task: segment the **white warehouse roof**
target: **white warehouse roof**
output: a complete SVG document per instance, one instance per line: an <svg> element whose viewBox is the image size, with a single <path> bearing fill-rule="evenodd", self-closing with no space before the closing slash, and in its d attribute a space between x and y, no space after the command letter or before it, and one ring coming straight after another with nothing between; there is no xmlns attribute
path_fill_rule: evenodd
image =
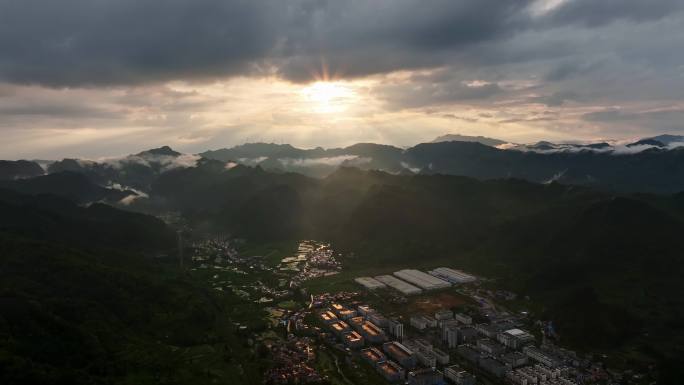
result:
<svg viewBox="0 0 684 385"><path fill-rule="evenodd" d="M449 282L425 273L421 271L413 269L406 269L395 272L394 271L394 275L399 278L403 279L413 284L426 290L430 290L444 288L452 286Z"/></svg>
<svg viewBox="0 0 684 385"><path fill-rule="evenodd" d="M462 271L444 267L440 267L428 272L432 275L446 280L452 283L463 283L472 282L477 279L473 276Z"/></svg>
<svg viewBox="0 0 684 385"><path fill-rule="evenodd" d="M417 294L421 293L422 291L421 289L406 282L389 275L382 275L374 278L378 281L401 292L406 295Z"/></svg>
<svg viewBox="0 0 684 385"><path fill-rule="evenodd" d="M359 277L355 279L356 280L354 281L370 290L373 290L381 288L385 288L386 286L385 284L371 277Z"/></svg>

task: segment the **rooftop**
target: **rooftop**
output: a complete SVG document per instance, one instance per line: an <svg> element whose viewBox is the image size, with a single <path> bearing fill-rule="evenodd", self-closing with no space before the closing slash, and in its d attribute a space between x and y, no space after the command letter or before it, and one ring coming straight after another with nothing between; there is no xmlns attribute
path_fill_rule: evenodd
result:
<svg viewBox="0 0 684 385"><path fill-rule="evenodd" d="M331 323L331 327L335 329L337 331L343 331L347 329L348 329L348 325L344 322L342 321L338 321L332 324Z"/></svg>
<svg viewBox="0 0 684 385"><path fill-rule="evenodd" d="M386 344L385 345L385 349L387 350L395 356L403 358L409 358L412 352L402 344L395 342L390 342Z"/></svg>
<svg viewBox="0 0 684 385"><path fill-rule="evenodd" d="M381 332L381 330L372 323L370 322L366 322L362 324L362 329L370 334L375 335L379 335Z"/></svg>
<svg viewBox="0 0 684 385"><path fill-rule="evenodd" d="M384 361L385 359L385 355L376 348L372 348L368 349L365 349L361 351L361 355L375 362L380 361Z"/></svg>
<svg viewBox="0 0 684 385"><path fill-rule="evenodd" d="M401 369L402 368L398 365L390 361L386 361L380 364L379 364L378 368L383 371L388 373L389 374L395 374L400 373Z"/></svg>
<svg viewBox="0 0 684 385"><path fill-rule="evenodd" d="M344 339L351 342L354 342L362 340L363 338L360 334L355 331L353 331L349 333L344 335Z"/></svg>

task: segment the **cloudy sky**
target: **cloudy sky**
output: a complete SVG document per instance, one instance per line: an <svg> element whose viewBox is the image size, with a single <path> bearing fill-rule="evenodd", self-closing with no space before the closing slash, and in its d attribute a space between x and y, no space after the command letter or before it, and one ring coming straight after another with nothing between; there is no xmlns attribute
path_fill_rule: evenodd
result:
<svg viewBox="0 0 684 385"><path fill-rule="evenodd" d="M684 0L49 0L0 0L0 158L43 158L115 156L165 144L190 153L256 141L287 143L305 147L347 145L358 142L377 142L407 146L447 133L485 135L512 141L625 139L661 133L684 134Z"/></svg>

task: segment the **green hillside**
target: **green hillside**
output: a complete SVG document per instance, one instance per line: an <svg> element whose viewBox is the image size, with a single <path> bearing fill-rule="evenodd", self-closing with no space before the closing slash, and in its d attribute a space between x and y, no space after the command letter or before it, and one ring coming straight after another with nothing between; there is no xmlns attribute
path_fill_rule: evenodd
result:
<svg viewBox="0 0 684 385"><path fill-rule="evenodd" d="M174 235L154 218L120 211L106 206L77 207L59 199L43 197L38 203L34 197L13 195L11 199L3 199L3 219L0 233L0 384L193 384L217 381L250 384L260 382L263 368L244 338L238 335L235 323L249 321L249 325L258 325L262 317L250 309L252 305L228 294L218 295L204 284L177 272L175 265L167 266L165 259L150 259L174 246ZM97 237L89 238L96 234L109 234L121 247ZM68 236L79 233L80 238Z"/></svg>

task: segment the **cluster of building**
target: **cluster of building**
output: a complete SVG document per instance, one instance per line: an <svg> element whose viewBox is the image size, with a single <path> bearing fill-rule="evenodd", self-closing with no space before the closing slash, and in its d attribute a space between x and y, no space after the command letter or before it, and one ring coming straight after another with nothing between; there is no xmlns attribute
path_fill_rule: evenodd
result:
<svg viewBox="0 0 684 385"><path fill-rule="evenodd" d="M550 368L540 364L535 365L522 367L506 373L506 379L512 383L518 385L573 385L576 383L568 378L568 369Z"/></svg>
<svg viewBox="0 0 684 385"><path fill-rule="evenodd" d="M458 356L472 366L494 378L507 381L516 385L575 385L569 370L562 367L562 362L552 354L544 349L535 346L535 336L520 328L516 320L504 319L488 323L474 324L471 316L461 313L455 313L449 310L441 310L432 315L413 315L410 319L410 324L420 335L441 336L441 342L445 348L454 350ZM404 346L413 354L418 364L427 367L443 367L445 378L457 384L473 385L475 377L458 366L449 366L449 354L435 347L422 337L404 342Z"/></svg>
<svg viewBox="0 0 684 385"><path fill-rule="evenodd" d="M265 382L268 384L286 384L297 383L301 384L316 383L322 382L323 378L319 372L313 366L313 362L315 358L312 342L308 339L304 338L290 341L285 341L270 348L274 363L273 367L265 373Z"/></svg>
<svg viewBox="0 0 684 385"><path fill-rule="evenodd" d="M375 290L389 287L398 291L404 295L412 295L419 294L423 292L451 287L454 284L461 284L476 281L475 277L462 271L444 267L440 267L426 273L422 271L414 269L406 269L394 272L393 275L382 275L374 277L358 277L354 281L369 290Z"/></svg>
<svg viewBox="0 0 684 385"><path fill-rule="evenodd" d="M363 347L366 343L375 344L381 343L387 341L388 337L384 330L379 325L381 324L388 325L388 320L378 313L367 307L360 306L358 310L348 308L338 303L333 303L329 310L325 310L319 313L319 318L328 328L335 335L348 347L352 349L358 349Z"/></svg>
<svg viewBox="0 0 684 385"><path fill-rule="evenodd" d="M446 366L450 361L449 353L434 346L427 340L419 338L401 342L404 338L404 325L399 319L386 317L379 312L365 305L360 305L353 309L338 303L331 303L329 307L320 311L318 317L329 331L343 344L352 351L357 351L361 358L375 369L384 378L390 383L405 382L411 385L432 385L443 384L445 376L442 371L436 369L437 365ZM463 370L452 367L449 378L458 385L473 385L474 377ZM453 318L453 313L439 312L436 316ZM431 318L436 322L436 318Z"/></svg>
<svg viewBox="0 0 684 385"><path fill-rule="evenodd" d="M574 381L570 379L567 368L563 369L559 360L534 345L535 337L529 333L516 327L508 321L480 324L474 326L466 325L460 326L448 323L444 324L443 335L444 342L449 346L456 344L456 351L459 356L496 378L505 379L518 385L526 385L530 384L539 385L576 385ZM544 373L532 379L532 373Z"/></svg>
<svg viewBox="0 0 684 385"><path fill-rule="evenodd" d="M461 284L473 282L477 279L473 276L462 271L444 267L440 267L428 272L431 275L442 279L453 284Z"/></svg>
<svg viewBox="0 0 684 385"><path fill-rule="evenodd" d="M378 373L388 381L393 383L406 381L410 385L430 385L443 384L444 374L435 368L434 363L421 368L422 353L396 341L391 341L383 344L381 350L375 346L361 351L361 357L376 369ZM465 383L462 385L473 385L470 383Z"/></svg>
<svg viewBox="0 0 684 385"><path fill-rule="evenodd" d="M330 244L313 241L302 241L298 246L297 256L285 257L281 262L278 268L280 272L293 272L294 274L291 278L291 286L299 287L303 281L330 275L338 274L342 267L341 263L335 254Z"/></svg>

